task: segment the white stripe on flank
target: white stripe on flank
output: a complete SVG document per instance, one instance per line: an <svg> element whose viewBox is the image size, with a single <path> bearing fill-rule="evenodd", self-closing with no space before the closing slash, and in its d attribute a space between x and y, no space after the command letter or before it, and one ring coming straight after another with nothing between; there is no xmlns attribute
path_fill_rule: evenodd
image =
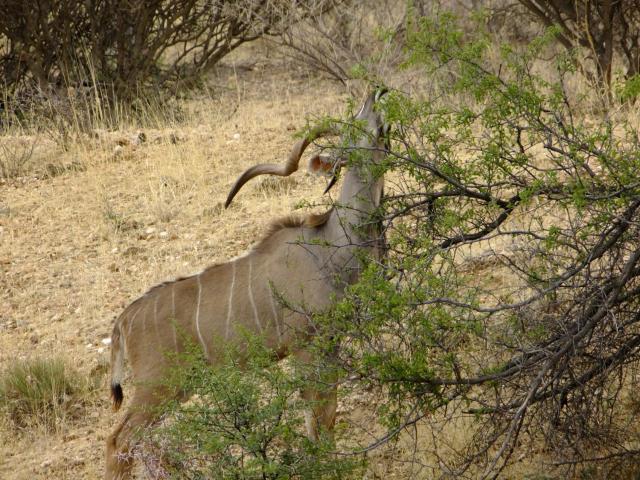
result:
<svg viewBox="0 0 640 480"><path fill-rule="evenodd" d="M142 332L145 332L146 334L146 315L148 307L148 303L147 305L145 301L143 316L142 314ZM141 308L142 310L142 307Z"/></svg>
<svg viewBox="0 0 640 480"><path fill-rule="evenodd" d="M121 338L123 343L123 347L125 354L126 356L128 351L127 347L127 343L126 336L121 334Z"/></svg>
<svg viewBox="0 0 640 480"><path fill-rule="evenodd" d="M229 333L230 321L232 312L233 292L235 283L236 273L236 261L231 262L232 266L232 281L231 283L228 304L227 316L226 321L225 340L229 338Z"/></svg>
<svg viewBox="0 0 640 480"><path fill-rule="evenodd" d="M278 341L279 343L281 340L281 333L278 318L278 316L274 300L274 292L270 290L272 290L270 285L268 285L269 291L270 289L269 295L273 312L275 325L277 333Z"/></svg>
<svg viewBox="0 0 640 480"><path fill-rule="evenodd" d="M158 300L159 296L156 296L154 303L154 328L156 336L158 343L160 343L160 340L158 328L157 310Z"/></svg>
<svg viewBox="0 0 640 480"><path fill-rule="evenodd" d="M202 289L200 277L200 274L196 275L198 287L198 294L196 310L196 315L195 320L197 333L200 341L203 347L205 357L209 357L208 356L207 348L200 331L199 319L200 313L201 295Z"/></svg>
<svg viewBox="0 0 640 480"><path fill-rule="evenodd" d="M129 322L127 330L127 336L130 336L133 323L134 320L140 311L142 307L139 307L136 311L136 312L133 316L129 318Z"/></svg>
<svg viewBox="0 0 640 480"><path fill-rule="evenodd" d="M260 333L262 333L262 327L259 321L257 309L255 303L253 296L252 289L252 260L250 257L249 262L248 285L248 289L249 299L253 309L254 315L254 319Z"/></svg>
<svg viewBox="0 0 640 480"><path fill-rule="evenodd" d="M175 351L179 350L178 349L176 334L176 326L177 320L175 314L175 284L172 284L172 316L171 320L173 336L174 344Z"/></svg>

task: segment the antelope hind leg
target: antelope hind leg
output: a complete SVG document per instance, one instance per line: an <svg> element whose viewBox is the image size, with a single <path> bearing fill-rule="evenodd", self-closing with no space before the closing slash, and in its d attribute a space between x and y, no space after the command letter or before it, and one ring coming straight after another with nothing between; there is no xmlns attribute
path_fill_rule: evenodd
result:
<svg viewBox="0 0 640 480"><path fill-rule="evenodd" d="M131 470L133 466L133 459L132 452L137 443L136 435L142 429L157 421L157 406L161 403L161 398L156 391L145 390L136 390L124 418L107 439L105 480L125 480L131 478Z"/></svg>

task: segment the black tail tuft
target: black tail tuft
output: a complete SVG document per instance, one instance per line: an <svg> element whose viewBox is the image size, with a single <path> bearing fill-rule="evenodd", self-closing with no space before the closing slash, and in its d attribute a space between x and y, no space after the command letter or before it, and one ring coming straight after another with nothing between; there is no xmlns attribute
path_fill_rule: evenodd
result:
<svg viewBox="0 0 640 480"><path fill-rule="evenodd" d="M122 388L120 384L116 383L111 385L111 394L113 401L113 407L116 412L120 407L122 403L123 399L123 392Z"/></svg>

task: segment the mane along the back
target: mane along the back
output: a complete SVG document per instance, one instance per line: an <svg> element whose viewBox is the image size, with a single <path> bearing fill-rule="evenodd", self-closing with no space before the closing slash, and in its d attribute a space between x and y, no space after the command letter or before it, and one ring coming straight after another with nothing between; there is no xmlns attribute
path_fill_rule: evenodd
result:
<svg viewBox="0 0 640 480"><path fill-rule="evenodd" d="M305 216L290 215L277 219L270 224L264 237L255 246L252 250L260 250L269 239L275 234L281 230L291 228L317 228L322 226L327 223L333 211L333 207L325 212L318 214L313 213Z"/></svg>

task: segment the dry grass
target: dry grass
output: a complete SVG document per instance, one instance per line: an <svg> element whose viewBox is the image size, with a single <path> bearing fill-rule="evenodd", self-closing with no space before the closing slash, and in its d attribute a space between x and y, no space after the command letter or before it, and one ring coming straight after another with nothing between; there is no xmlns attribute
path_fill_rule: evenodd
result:
<svg viewBox="0 0 640 480"><path fill-rule="evenodd" d="M40 428L50 432L60 429L65 422L73 421L81 416L93 391L97 385L88 377L83 376L73 367L59 357L51 358L34 358L17 362L7 367L0 377L0 410L3 410L12 427L19 430Z"/></svg>

